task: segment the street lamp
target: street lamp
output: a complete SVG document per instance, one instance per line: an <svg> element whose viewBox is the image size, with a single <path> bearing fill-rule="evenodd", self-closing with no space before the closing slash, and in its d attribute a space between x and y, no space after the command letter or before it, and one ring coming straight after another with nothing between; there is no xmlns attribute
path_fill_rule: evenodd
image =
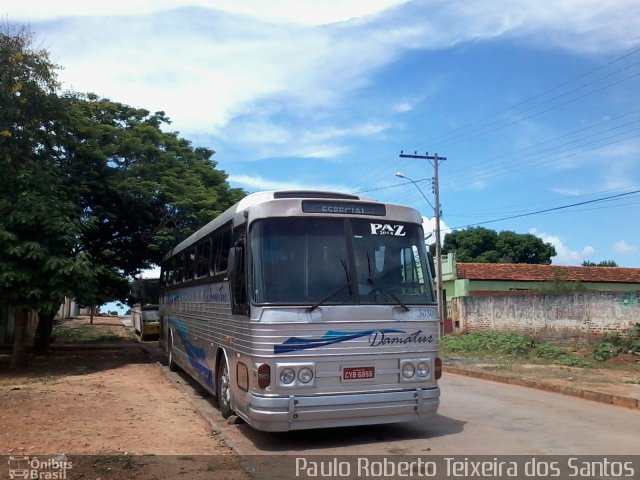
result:
<svg viewBox="0 0 640 480"><path fill-rule="evenodd" d="M435 208L420 188L418 184L413 180L400 172L396 172L396 176L407 180L414 185L425 200L434 211L435 219L435 239L436 261L436 275L437 281L436 288L438 309L440 326L440 336L444 335L444 328L445 306L443 297L442 278L441 252L440 239L440 208ZM436 199L436 203L438 203L438 199Z"/></svg>
<svg viewBox="0 0 640 480"><path fill-rule="evenodd" d="M430 201L425 195L416 182L402 173L400 172L396 172L396 176L400 178L404 178L410 182L417 188L419 192L425 200L434 211L435 213L435 209L434 207Z"/></svg>

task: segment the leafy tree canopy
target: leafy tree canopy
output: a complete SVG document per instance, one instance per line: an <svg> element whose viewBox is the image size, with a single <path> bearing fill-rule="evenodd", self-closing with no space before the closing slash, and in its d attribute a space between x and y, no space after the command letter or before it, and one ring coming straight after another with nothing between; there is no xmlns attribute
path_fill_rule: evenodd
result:
<svg viewBox="0 0 640 480"><path fill-rule="evenodd" d="M481 227L476 227L449 233L445 236L442 251L443 255L455 251L457 262L508 263L551 264L551 258L557 254L554 246L531 234L520 234L510 231L503 231L499 232Z"/></svg>
<svg viewBox="0 0 640 480"><path fill-rule="evenodd" d="M605 260L597 263L590 261L583 261L581 265L581 266L594 267L618 267L618 263L613 260Z"/></svg>
<svg viewBox="0 0 640 480"><path fill-rule="evenodd" d="M56 145L59 132L57 120L62 114L56 93L57 85L53 64L49 61L47 51L32 48L32 35L25 29L13 30L0 26L0 104L0 302L22 309L57 310L61 299L75 291L79 292L95 286L95 277L89 256L80 252L77 245L81 226L77 220L81 210L69 197L69 183L54 159L57 154Z"/></svg>
<svg viewBox="0 0 640 480"><path fill-rule="evenodd" d="M55 66L46 50L34 48L32 34L27 30L0 24L0 188L0 302L18 309L33 309L42 312L56 311L64 296L73 296L92 306L113 299L125 300L128 292L127 277L160 262L164 252L244 196L243 190L229 188L226 174L216 168L211 149L197 147L168 129L170 122L163 112L154 113L90 94L60 93Z"/></svg>

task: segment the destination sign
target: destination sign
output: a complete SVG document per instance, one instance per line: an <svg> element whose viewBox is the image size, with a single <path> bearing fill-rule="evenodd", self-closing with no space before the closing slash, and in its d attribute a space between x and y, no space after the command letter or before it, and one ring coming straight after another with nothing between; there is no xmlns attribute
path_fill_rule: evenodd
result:
<svg viewBox="0 0 640 480"><path fill-rule="evenodd" d="M302 202L302 210L306 213L319 213L345 215L361 215L382 216L386 216L386 209L385 205L366 203L338 202L306 200Z"/></svg>

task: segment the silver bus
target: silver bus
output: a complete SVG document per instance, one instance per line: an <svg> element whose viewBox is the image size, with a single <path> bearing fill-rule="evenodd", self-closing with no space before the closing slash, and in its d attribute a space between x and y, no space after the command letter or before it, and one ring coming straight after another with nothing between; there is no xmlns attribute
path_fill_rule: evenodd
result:
<svg viewBox="0 0 640 480"><path fill-rule="evenodd" d="M162 264L160 306L160 344L166 354L170 370L183 369L216 397L223 418L235 414L258 430L277 431L414 421L436 415L440 393L437 380L440 376L438 314L419 212L411 208L377 202L354 195L309 191L277 191L250 194L168 252Z"/></svg>

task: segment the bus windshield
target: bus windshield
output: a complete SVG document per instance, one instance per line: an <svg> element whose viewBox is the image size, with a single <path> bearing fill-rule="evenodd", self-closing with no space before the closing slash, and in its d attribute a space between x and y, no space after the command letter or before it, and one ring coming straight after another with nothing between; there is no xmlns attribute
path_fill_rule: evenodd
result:
<svg viewBox="0 0 640 480"><path fill-rule="evenodd" d="M334 219L293 217L265 219L255 223L250 232L251 266L251 288L253 302L259 304L386 304L407 305L432 303L434 299L429 280L422 228L414 224L347 218Z"/></svg>

